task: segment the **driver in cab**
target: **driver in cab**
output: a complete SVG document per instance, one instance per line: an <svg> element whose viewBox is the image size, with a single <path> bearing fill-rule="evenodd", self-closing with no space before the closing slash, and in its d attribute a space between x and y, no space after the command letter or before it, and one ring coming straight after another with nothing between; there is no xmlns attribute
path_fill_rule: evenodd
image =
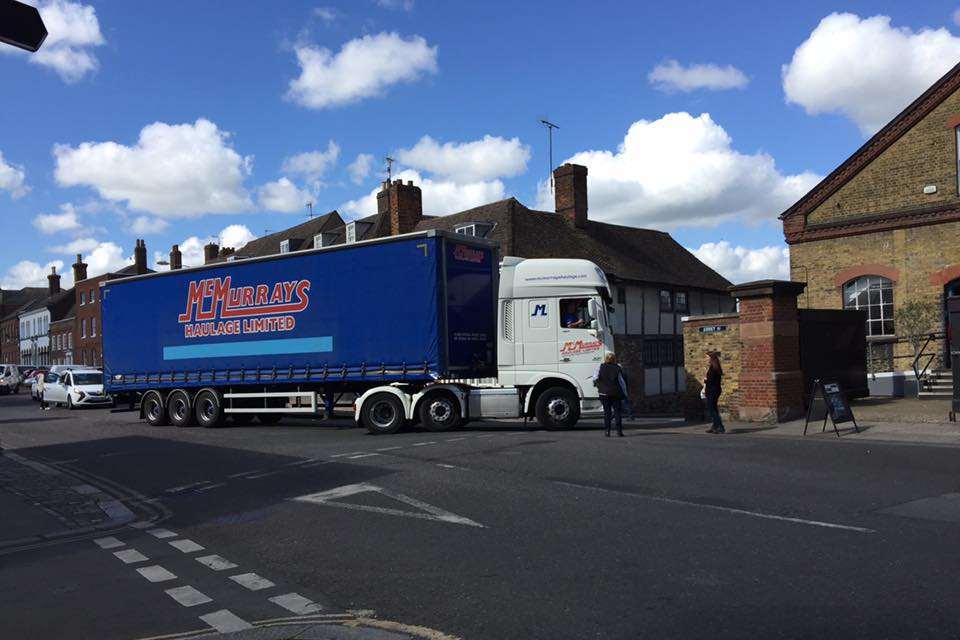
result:
<svg viewBox="0 0 960 640"><path fill-rule="evenodd" d="M589 326L587 306L587 299L578 299L574 300L565 301L562 316L562 328L586 328Z"/></svg>

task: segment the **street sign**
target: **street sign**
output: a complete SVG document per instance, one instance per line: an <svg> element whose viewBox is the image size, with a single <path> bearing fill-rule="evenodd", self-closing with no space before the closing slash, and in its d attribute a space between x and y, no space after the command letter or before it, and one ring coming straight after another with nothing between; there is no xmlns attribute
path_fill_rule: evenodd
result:
<svg viewBox="0 0 960 640"><path fill-rule="evenodd" d="M34 7L15 0L0 0L0 42L8 44L32 52L36 52L47 37L48 33L38 10Z"/></svg>
<svg viewBox="0 0 960 640"><path fill-rule="evenodd" d="M712 326L703 326L698 328L699 333L713 333L722 332L727 330L727 325L714 325Z"/></svg>

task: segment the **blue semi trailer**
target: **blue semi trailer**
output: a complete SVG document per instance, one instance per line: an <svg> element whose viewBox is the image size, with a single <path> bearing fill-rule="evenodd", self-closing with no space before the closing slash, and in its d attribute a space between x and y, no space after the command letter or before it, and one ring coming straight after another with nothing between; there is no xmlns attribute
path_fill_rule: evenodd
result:
<svg viewBox="0 0 960 640"><path fill-rule="evenodd" d="M431 430L448 429L472 418L535 415L549 426L573 425L586 400L594 399L586 385L559 371L559 362L589 353L594 363L613 347L603 300L609 300L609 289L601 271L587 261L511 260L510 273L527 263L526 274L539 263L546 271L529 279L531 286L585 294L584 317L591 316L581 338L562 348L558 298L548 312L558 316L551 343L540 355L534 376L519 374L515 337L509 356L511 385L498 380L498 325L503 307L496 245L484 240L435 230L377 240L234 261L108 281L101 285L105 390L116 397L139 398L141 416L152 424L219 426L228 415L239 424L255 418L266 424L277 422L285 414L322 414L324 394L353 393L356 397L356 420L375 433L392 433L408 422L420 421ZM538 327L544 324L549 303L536 306ZM571 266L587 274L587 280L556 271ZM539 401L531 404L534 387ZM484 378L487 384L469 383Z"/></svg>

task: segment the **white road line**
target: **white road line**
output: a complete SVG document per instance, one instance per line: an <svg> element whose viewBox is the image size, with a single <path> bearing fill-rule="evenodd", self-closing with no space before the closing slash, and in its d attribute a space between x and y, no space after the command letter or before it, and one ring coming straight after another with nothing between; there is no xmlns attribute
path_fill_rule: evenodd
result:
<svg viewBox="0 0 960 640"><path fill-rule="evenodd" d="M141 530L149 528L153 526L153 523L148 521L137 521L129 524L128 526L135 529Z"/></svg>
<svg viewBox="0 0 960 640"><path fill-rule="evenodd" d="M226 486L226 483L222 482L220 483L211 484L197 489L196 490L197 493L204 492Z"/></svg>
<svg viewBox="0 0 960 640"><path fill-rule="evenodd" d="M555 481L556 484L638 498L663 503L694 507L759 518L805 525L865 533L874 533L876 530L853 526L771 514L709 504L664 497L639 494L560 481Z"/></svg>
<svg viewBox="0 0 960 640"><path fill-rule="evenodd" d="M321 606L306 598L296 593L290 593L269 598L268 600L298 615L302 615L316 613L323 610Z"/></svg>
<svg viewBox="0 0 960 640"><path fill-rule="evenodd" d="M104 537L93 540L100 548L105 549L111 549L124 546L126 544L115 537Z"/></svg>
<svg viewBox="0 0 960 640"><path fill-rule="evenodd" d="M308 464L309 463L314 462L318 460L318 458L309 458L302 460L296 461L285 464L281 466L287 467L291 467Z"/></svg>
<svg viewBox="0 0 960 640"><path fill-rule="evenodd" d="M137 571L139 573L150 582L162 582L176 579L178 577L159 565L153 565L151 566L138 568Z"/></svg>
<svg viewBox="0 0 960 640"><path fill-rule="evenodd" d="M164 592L184 607L190 607L211 602L213 600L189 585L180 587L169 589Z"/></svg>
<svg viewBox="0 0 960 640"><path fill-rule="evenodd" d="M258 479L279 474L288 470L282 468L276 470L263 472L255 474L244 476L244 479L250 480L251 479Z"/></svg>
<svg viewBox="0 0 960 640"><path fill-rule="evenodd" d="M303 468L310 468L323 465L332 463L334 461L328 460L321 460L303 465Z"/></svg>
<svg viewBox="0 0 960 640"><path fill-rule="evenodd" d="M148 560L148 557L134 549L125 549L114 553L113 555L122 561L126 564L132 564Z"/></svg>
<svg viewBox="0 0 960 640"><path fill-rule="evenodd" d="M478 435L475 437L480 438L487 438L494 437L499 434L485 434L483 435Z"/></svg>
<svg viewBox="0 0 960 640"><path fill-rule="evenodd" d="M228 610L223 609L198 617L204 622L214 629L221 633L229 633L250 629L254 626L240 618Z"/></svg>
<svg viewBox="0 0 960 640"><path fill-rule="evenodd" d="M360 454L352 456L348 456L346 459L352 460L357 459L366 458L375 456L379 456L381 454L375 453L363 453L365 454Z"/></svg>
<svg viewBox="0 0 960 640"><path fill-rule="evenodd" d="M148 531L149 534L159 539L163 539L172 537L176 537L178 534L172 531L166 529L160 528L156 528Z"/></svg>
<svg viewBox="0 0 960 640"><path fill-rule="evenodd" d="M343 453L331 455L330 454L329 458L337 458L360 454L365 452L361 451L355 451L353 452Z"/></svg>
<svg viewBox="0 0 960 640"><path fill-rule="evenodd" d="M459 437L455 438L450 438L445 440L445 442L451 442L462 441L466 439L465 437Z"/></svg>
<svg viewBox="0 0 960 640"><path fill-rule="evenodd" d="M174 547L182 552L187 554L203 550L206 548L193 541L188 539L182 539L169 542L170 546Z"/></svg>
<svg viewBox="0 0 960 640"><path fill-rule="evenodd" d="M170 488L163 490L167 493L177 493L209 484L213 481L201 481L197 482Z"/></svg>
<svg viewBox="0 0 960 640"><path fill-rule="evenodd" d="M102 491L98 488L88 484L81 484L70 487L74 492L79 493L83 495L89 495L99 493Z"/></svg>
<svg viewBox="0 0 960 640"><path fill-rule="evenodd" d="M435 441L423 441L425 442L414 443L410 446L415 447L417 447L430 445L438 443Z"/></svg>
<svg viewBox="0 0 960 640"><path fill-rule="evenodd" d="M441 463L437 463L436 466L443 468L450 469L462 469L462 467L460 467L453 465Z"/></svg>
<svg viewBox="0 0 960 640"><path fill-rule="evenodd" d="M250 470L231 474L226 477L230 478L237 478L253 474L261 473L264 470L257 469L255 470Z"/></svg>
<svg viewBox="0 0 960 640"><path fill-rule="evenodd" d="M230 579L240 585L252 591L256 591L273 587L274 583L254 573L248 573L230 576Z"/></svg>
<svg viewBox="0 0 960 640"><path fill-rule="evenodd" d="M400 446L393 446L389 447L384 447L376 449L376 451L381 452L397 450L403 448Z"/></svg>
<svg viewBox="0 0 960 640"><path fill-rule="evenodd" d="M196 561L215 571L219 571L236 568L238 565L229 561L218 555L207 555L209 556L196 557Z"/></svg>

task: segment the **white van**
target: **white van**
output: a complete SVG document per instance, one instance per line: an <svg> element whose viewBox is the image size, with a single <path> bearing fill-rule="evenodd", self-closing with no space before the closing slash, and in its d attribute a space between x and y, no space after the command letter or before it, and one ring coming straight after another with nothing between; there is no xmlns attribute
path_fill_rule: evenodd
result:
<svg viewBox="0 0 960 640"><path fill-rule="evenodd" d="M19 392L19 387L22 381L20 375L17 365L9 364L0 364L0 395L5 395L11 392L15 394Z"/></svg>

